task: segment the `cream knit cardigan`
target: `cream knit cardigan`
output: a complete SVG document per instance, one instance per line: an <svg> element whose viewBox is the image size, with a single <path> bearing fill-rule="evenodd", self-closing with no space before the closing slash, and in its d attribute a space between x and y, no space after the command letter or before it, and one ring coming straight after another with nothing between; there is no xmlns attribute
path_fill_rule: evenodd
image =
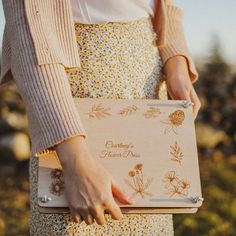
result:
<svg viewBox="0 0 236 236"><path fill-rule="evenodd" d="M31 142L31 155L39 156L41 154L53 151L53 146L70 137L78 135L87 135L82 123L72 96L69 83L66 75L65 68L74 67L80 67L80 62L76 40L71 6L70 1L64 0L3 0L3 5L6 22L4 30L2 50L0 85L7 84L8 81L14 80L26 105L29 124L29 131ZM190 77L193 84L198 79L198 75L191 57L189 54L185 39L182 23L183 13L181 9L174 5L171 0L156 0L156 8L153 20L154 31L158 34L157 43L163 63L175 55L182 55L187 59Z"/></svg>

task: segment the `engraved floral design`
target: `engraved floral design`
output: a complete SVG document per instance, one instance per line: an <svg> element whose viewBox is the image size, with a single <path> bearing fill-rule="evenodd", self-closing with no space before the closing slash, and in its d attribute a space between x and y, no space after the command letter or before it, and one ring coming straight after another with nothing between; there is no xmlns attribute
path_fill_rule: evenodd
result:
<svg viewBox="0 0 236 236"><path fill-rule="evenodd" d="M63 194L65 189L65 185L63 177L63 171L60 169L56 169L58 168L51 170L50 176L51 176L52 181L49 187L49 191L54 195L59 196Z"/></svg>
<svg viewBox="0 0 236 236"><path fill-rule="evenodd" d="M171 149L170 153L172 156L171 160L176 162L180 164L181 165L183 157L183 154L180 147L177 142L176 140L173 146L172 144L170 147Z"/></svg>
<svg viewBox="0 0 236 236"><path fill-rule="evenodd" d="M183 121L184 121L185 115L183 111L181 110L176 110L176 111L170 114L169 117L172 124L178 126L182 125Z"/></svg>
<svg viewBox="0 0 236 236"><path fill-rule="evenodd" d="M158 117L159 113L160 114L164 112L161 112L159 108L155 107L149 107L149 110L148 108L144 114L145 118L153 118Z"/></svg>
<svg viewBox="0 0 236 236"><path fill-rule="evenodd" d="M59 179L63 177L63 173L61 169L53 169L50 174L52 179Z"/></svg>
<svg viewBox="0 0 236 236"><path fill-rule="evenodd" d="M184 197L188 195L188 191L190 187L190 184L188 180L181 179L177 176L175 171L170 171L164 176L163 181L165 184L165 194L169 195L169 197L174 197L172 196L177 195L183 197Z"/></svg>
<svg viewBox="0 0 236 236"><path fill-rule="evenodd" d="M63 181L60 179L54 179L50 185L49 190L50 188L50 192L54 195L59 196L63 194L64 192L65 186L64 181Z"/></svg>
<svg viewBox="0 0 236 236"><path fill-rule="evenodd" d="M107 116L112 115L108 112L110 109L111 108L106 108L102 107L102 105L101 104L95 105L95 103L92 107L90 112L88 113L86 114L88 114L90 118L95 118L99 119L104 118Z"/></svg>
<svg viewBox="0 0 236 236"><path fill-rule="evenodd" d="M138 109L139 108L135 105L132 105L128 106L124 108L118 112L118 115L124 116L134 114Z"/></svg>
<svg viewBox="0 0 236 236"><path fill-rule="evenodd" d="M131 194L131 198L133 198L138 194L143 198L145 198L145 195L150 196L154 195L153 194L146 191L153 181L153 178L147 178L146 182L144 179L143 172L143 164L139 163L135 165L133 170L131 170L128 172L128 176L132 179L131 180L127 179L124 179L125 183L133 189L135 191Z"/></svg>
<svg viewBox="0 0 236 236"><path fill-rule="evenodd" d="M184 111L180 110L177 110L169 114L168 118L170 119L161 121L162 123L167 124L167 126L164 131L165 134L171 132L169 131L173 131L176 135L178 133L177 128L182 125L185 118L185 114Z"/></svg>

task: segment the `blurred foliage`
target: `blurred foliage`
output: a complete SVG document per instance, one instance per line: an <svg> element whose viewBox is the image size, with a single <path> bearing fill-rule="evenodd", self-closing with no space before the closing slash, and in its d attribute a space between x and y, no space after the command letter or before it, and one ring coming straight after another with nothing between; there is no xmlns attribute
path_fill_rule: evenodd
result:
<svg viewBox="0 0 236 236"><path fill-rule="evenodd" d="M200 132L197 132L200 168L204 202L202 206L196 214L192 215L176 215L174 218L176 236L190 235L195 236L236 236L236 145L236 75L233 67L227 64L222 55L219 42L216 37L212 44L211 53L207 63L197 70L200 72L200 77L195 87L198 95L201 101L202 105L199 115L196 120L196 129L200 128ZM221 133L221 139L216 139L216 135ZM216 140L212 145L214 139Z"/></svg>
<svg viewBox="0 0 236 236"><path fill-rule="evenodd" d="M0 236L24 236L29 235L28 231L29 201L28 165L28 161L21 161L17 160L17 155L14 155L12 150L10 150L10 146L2 146L1 143L6 143L5 140L10 141L10 139L5 137L10 137L14 138L19 131L28 135L28 130L25 106L17 89L15 83L12 82L0 87Z"/></svg>
<svg viewBox="0 0 236 236"><path fill-rule="evenodd" d="M236 236L236 149L235 145L236 141L236 74L234 68L226 63L222 55L219 43L216 38L212 45L210 58L198 68L200 77L194 86L201 100L202 106L196 121L197 134L199 157L204 203L197 213L192 215L174 215L175 236L185 236L189 235L196 236ZM24 236L29 235L28 230L29 198L28 167L28 161L21 161L14 157L10 149L1 148L0 155L0 236ZM17 132L22 132L28 135L27 122L25 122L26 114L25 106L13 82L0 88L0 138L7 134ZM14 114L13 118L10 117Z"/></svg>
<svg viewBox="0 0 236 236"><path fill-rule="evenodd" d="M0 236L25 236L29 235L28 229L29 209L29 194L28 171L28 161L21 162L12 160L12 166L4 165L3 166L1 162L0 173Z"/></svg>

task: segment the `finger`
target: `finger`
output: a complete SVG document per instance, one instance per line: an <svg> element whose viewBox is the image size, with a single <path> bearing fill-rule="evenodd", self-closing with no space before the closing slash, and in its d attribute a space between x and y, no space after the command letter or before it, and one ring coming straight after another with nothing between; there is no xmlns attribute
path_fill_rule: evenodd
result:
<svg viewBox="0 0 236 236"><path fill-rule="evenodd" d="M115 179L112 179L112 192L114 196L120 203L125 204L133 204L134 202L133 200L129 199L129 197L127 195L122 189L116 181Z"/></svg>
<svg viewBox="0 0 236 236"><path fill-rule="evenodd" d="M75 222L77 223L81 223L83 221L81 216L78 214L76 215L75 216Z"/></svg>
<svg viewBox="0 0 236 236"><path fill-rule="evenodd" d="M102 225L106 224L107 223L104 215L104 209L102 208L97 209L99 208L95 209L91 209L90 211L93 216L95 219L97 223L97 224Z"/></svg>
<svg viewBox="0 0 236 236"><path fill-rule="evenodd" d="M82 215L82 216L84 220L87 225L90 225L94 223L94 219L92 215L87 213L87 214Z"/></svg>
<svg viewBox="0 0 236 236"><path fill-rule="evenodd" d="M83 221L82 218L78 213L78 212L72 210L71 213L72 220L76 223L81 223Z"/></svg>
<svg viewBox="0 0 236 236"><path fill-rule="evenodd" d="M194 119L196 119L197 115L201 105L197 95L194 89L195 88L192 88L190 94L193 104L194 103L193 107Z"/></svg>
<svg viewBox="0 0 236 236"><path fill-rule="evenodd" d="M195 120L196 116L197 109L196 102L196 98L197 97L193 96L192 92L192 88L190 88L190 91L184 90L183 93L180 94L180 99L183 100L191 101L193 103L192 110L194 117Z"/></svg>
<svg viewBox="0 0 236 236"><path fill-rule="evenodd" d="M77 213L79 213L82 218L85 222L87 224L92 224L94 221L93 217L91 216L89 210L86 208L79 208L77 209Z"/></svg>
<svg viewBox="0 0 236 236"><path fill-rule="evenodd" d="M98 216L100 217L95 218L97 223L97 224L102 225L103 225L107 224L104 214L102 215Z"/></svg>
<svg viewBox="0 0 236 236"><path fill-rule="evenodd" d="M108 207L105 211L106 212L111 215L112 219L117 220L119 220L123 218L123 215L120 208L116 203L115 201L109 206Z"/></svg>

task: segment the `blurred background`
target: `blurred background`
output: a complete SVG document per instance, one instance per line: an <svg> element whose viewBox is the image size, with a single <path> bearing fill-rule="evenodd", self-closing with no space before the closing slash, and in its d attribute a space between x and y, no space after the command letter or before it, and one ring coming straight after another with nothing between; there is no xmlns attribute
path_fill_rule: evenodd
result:
<svg viewBox="0 0 236 236"><path fill-rule="evenodd" d="M200 75L199 81L194 85L202 103L202 107L196 120L196 129L202 186L205 201L196 215L174 215L175 236L232 236L236 235L236 126L236 17L235 13L236 5L236 0L200 0L196 1L182 0L177 0L174 2L184 10L184 19L185 33L190 51L193 57ZM28 236L29 189L28 178L28 162L30 151L30 142L28 136L28 127L25 106L14 83L0 87L0 236ZM1 3L0 4L0 44L2 40L3 29L5 21Z"/></svg>

